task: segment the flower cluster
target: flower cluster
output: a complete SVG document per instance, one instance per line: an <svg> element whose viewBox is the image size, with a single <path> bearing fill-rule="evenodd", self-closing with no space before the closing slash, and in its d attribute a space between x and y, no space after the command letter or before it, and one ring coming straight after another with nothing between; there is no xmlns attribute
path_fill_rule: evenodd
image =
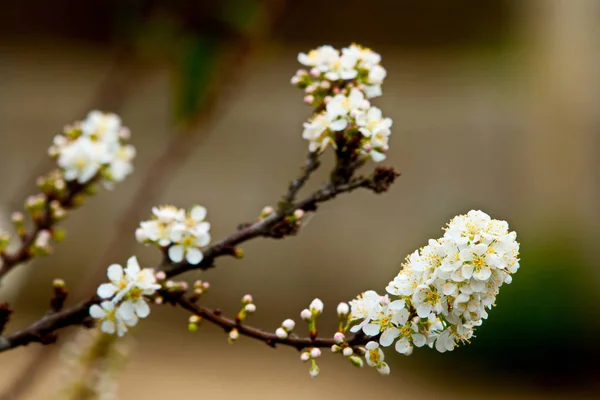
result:
<svg viewBox="0 0 600 400"><path fill-rule="evenodd" d="M382 94L380 86L386 73L379 64L381 57L372 51L355 45L342 49L341 54L330 46L323 46L306 54L301 53L298 60L305 65L312 67L311 71L300 70L291 81L299 87L304 89L307 94L305 101L319 110L308 122L304 123L303 138L309 141L309 152L323 151L329 145L335 148L348 148L348 151L355 152L379 162L385 159L385 152L389 149L388 141L391 133L392 119L384 118L380 109L371 105L368 99Z"/></svg>
<svg viewBox="0 0 600 400"><path fill-rule="evenodd" d="M328 45L322 46L307 53L300 53L297 60L311 70L300 69L292 79L291 83L304 90L307 97L305 101L310 104L316 106L337 89L342 90L350 85L358 87L370 98L381 96L381 85L386 76L386 70L380 65L381 56L372 50L353 43L340 51Z"/></svg>
<svg viewBox="0 0 600 400"><path fill-rule="evenodd" d="M142 222L136 232L136 238L140 243L153 244L169 249L167 253L171 262L181 262L185 259L189 264L198 265L203 259L201 248L209 244L211 238L209 232L211 223L204 221L207 211L203 206L195 206L187 211L171 205L153 207L153 216L151 220Z"/></svg>
<svg viewBox="0 0 600 400"><path fill-rule="evenodd" d="M441 352L450 351L460 342L468 342L474 331L488 316L487 310L494 305L501 285L512 281L512 276L519 268L519 245L516 241L516 233L508 231L508 224L504 221L493 220L482 211L471 211L466 215L459 215L450 221L443 237L437 240L430 240L428 245L410 255L399 274L385 287L388 294L381 296L373 291L367 291L351 302L351 319L355 325L350 330L356 332L361 330L368 336L377 337L380 345L386 348L395 342L395 349L402 354L411 354L414 347L431 346Z"/></svg>
<svg viewBox="0 0 600 400"><path fill-rule="evenodd" d="M71 126L66 127L63 134L55 136L53 145L49 149L49 154L57 160L59 167L62 169L65 181L76 181L81 184L87 183L94 179L100 178L106 187L111 188L114 183L122 181L133 172L132 160L135 156L135 147L126 143L130 136L130 130L121 124L121 119L115 114L91 111L84 121L78 122Z"/></svg>
<svg viewBox="0 0 600 400"><path fill-rule="evenodd" d="M121 265L115 264L109 266L107 273L110 283L101 284L97 290L97 295L104 300L100 305L95 304L90 307L89 314L94 318L101 320L101 330L112 335L116 332L118 336L122 336L128 331L128 327L136 326L139 318L144 318L149 315L150 309L145 297L153 295L160 287L156 282L155 273L150 269L141 269L136 258L132 256L127 262L127 266L124 270Z"/></svg>

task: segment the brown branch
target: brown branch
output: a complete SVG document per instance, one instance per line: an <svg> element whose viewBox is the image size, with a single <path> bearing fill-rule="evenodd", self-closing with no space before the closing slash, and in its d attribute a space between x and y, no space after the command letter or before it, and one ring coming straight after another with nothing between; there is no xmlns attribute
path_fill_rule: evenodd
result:
<svg viewBox="0 0 600 400"><path fill-rule="evenodd" d="M58 330L69 326L86 324L86 322L89 318L89 307L93 304L97 303L99 299L95 297L92 299L82 302L75 306L60 312L54 313L49 313L28 327L5 337L0 337L0 352L5 351L34 342L38 342L44 344L52 343L56 338L54 332Z"/></svg>
<svg viewBox="0 0 600 400"><path fill-rule="evenodd" d="M32 230L21 237L21 244L18 249L11 253L0 252L0 257L2 261L2 265L0 265L0 283L6 274L19 265L28 261L33 258L32 247L35 243L40 233L44 230L51 230L57 222L52 216L51 203L57 201L61 207L67 210L73 209L76 205L74 202L75 197L86 191L95 182L94 178L87 183L82 185L75 182L68 182L66 192L60 195L53 193L46 194L42 214L36 218L32 218L33 226Z"/></svg>
<svg viewBox="0 0 600 400"><path fill-rule="evenodd" d="M340 194L350 192L362 187L371 188L374 184L372 179L361 177L344 184L336 185L329 183L309 196L295 203L287 212L277 211L262 220L253 223L234 232L224 239L216 243L203 251L204 257L200 264L194 265L184 262L176 264L167 263L158 269L164 270L169 278L194 269L208 269L214 266L214 262L216 258L224 255L235 255L235 246L239 244L260 236L268 236L270 229L283 221L296 210L311 211L316 211L318 204L332 199Z"/></svg>
<svg viewBox="0 0 600 400"><path fill-rule="evenodd" d="M298 193L305 184L310 177L312 173L321 165L319 160L320 152L309 152L306 159L305 166L303 167L301 176L291 182L288 188L288 193L284 197L283 201L281 205L280 210L284 212L288 210L293 204L296 199Z"/></svg>
<svg viewBox="0 0 600 400"><path fill-rule="evenodd" d="M78 305L55 314L48 315L26 328L5 337L0 337L0 352L16 347L26 345L32 342L39 342L44 343L43 339L56 330L72 325L83 324L88 317L88 310L91 305L100 302L99 298L95 297ZM288 214L276 212L263 220L252 224L245 228L235 231L226 238L208 248L205 252L205 257L202 263L198 265L193 265L185 263L162 265L163 268L170 266L167 273L167 277L172 277L193 269L206 269L214 266L214 261L218 256L231 255L236 245L256 237L266 234L272 226L283 220ZM332 199L340 194L349 192L362 187L374 190L373 187L378 187L377 172L368 178L357 178L345 184L339 185L328 183L308 197L295 203L291 214L294 210L315 211L318 204ZM324 339L320 342L315 342L308 339L290 338L288 343L277 338L273 343L280 343L290 345L297 348L316 344L320 347L330 346L334 343ZM218 321L225 327L237 327L236 321L222 318L214 311L203 308L198 308L207 315L206 319ZM274 339L269 333L258 329L244 326L239 333L267 340ZM188 301L179 304L185 308L193 306L199 307Z"/></svg>
<svg viewBox="0 0 600 400"><path fill-rule="evenodd" d="M291 335L284 339L278 337L275 333L267 331L238 322L234 319L223 316L219 310L213 309L198 305L186 298L181 297L174 302L178 305L196 315L221 327L227 332L236 329L241 334L261 341L272 347L276 347L278 344L292 347L300 351L309 347L329 348L338 343L332 338L326 338L318 337L314 338L306 337L298 337ZM347 342L350 346L364 345L373 338L364 335L360 332L350 338Z"/></svg>

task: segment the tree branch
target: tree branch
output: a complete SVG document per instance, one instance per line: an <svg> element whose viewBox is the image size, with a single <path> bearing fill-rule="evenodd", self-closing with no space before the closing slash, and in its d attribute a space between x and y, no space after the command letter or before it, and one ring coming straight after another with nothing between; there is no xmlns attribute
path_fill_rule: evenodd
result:
<svg viewBox="0 0 600 400"><path fill-rule="evenodd" d="M0 352L5 351L34 342L38 342L44 344L48 344L54 342L56 338L54 334L55 331L69 326L85 324L87 319L89 319L89 307L93 304L99 302L100 298L94 297L92 299L82 302L75 306L60 312L54 313L49 313L28 327L5 337L0 337Z"/></svg>
<svg viewBox="0 0 600 400"><path fill-rule="evenodd" d="M176 304L196 315L221 327L227 332L235 328L241 334L264 342L271 347L275 347L279 344L292 347L299 351L310 347L329 348L338 343L332 338L323 338L318 337L314 339L307 337L298 337L291 335L284 339L277 337L275 333L267 331L241 323L238 323L233 319L223 316L219 310L213 309L198 305L182 296L174 302ZM371 338L361 333L357 333L346 342L351 346L363 345L373 338Z"/></svg>
<svg viewBox="0 0 600 400"><path fill-rule="evenodd" d="M41 231L51 229L58 221L53 218L52 214L51 203L57 201L61 207L67 210L71 209L75 207L74 198L84 192L91 185L95 183L95 178L90 181L83 185L76 182L68 182L66 193L60 196L54 193L45 194L45 201L42 214L36 218L32 218L34 226L30 232L21 237L21 243L20 247L11 253L0 252L0 256L2 263L0 266L0 283L6 274L7 274L17 266L28 261L34 257L30 249L35 243Z"/></svg>
<svg viewBox="0 0 600 400"><path fill-rule="evenodd" d="M280 223L288 216L293 214L294 210L312 211L316 211L318 204L332 199L340 194L350 192L361 187L370 188L373 184L372 179L361 177L344 184L336 185L329 183L309 196L297 202L286 212L280 210L275 212L264 219L253 223L234 232L224 239L211 246L203 252L204 257L201 263L194 265L184 262L175 264L169 263L163 264L159 270L165 270L168 279L185 272L196 269L200 269L205 270L214 267L214 260L218 257L225 255L235 255L235 246L239 244L260 236L267 236L271 228Z"/></svg>

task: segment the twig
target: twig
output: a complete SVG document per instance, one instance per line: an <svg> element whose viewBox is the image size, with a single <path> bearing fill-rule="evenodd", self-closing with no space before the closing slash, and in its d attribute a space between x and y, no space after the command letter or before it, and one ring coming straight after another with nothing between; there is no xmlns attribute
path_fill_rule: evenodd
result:
<svg viewBox="0 0 600 400"><path fill-rule="evenodd" d="M285 213L291 205L292 207L298 193L304 185L311 175L320 165L319 156L319 152L309 152L306 159L305 165L303 168L301 176L291 182L288 188L288 192L285 196L281 205L280 210Z"/></svg>
<svg viewBox="0 0 600 400"><path fill-rule="evenodd" d="M93 179L89 183L82 185L75 182L69 182L67 186L67 190L65 194L59 197L54 194L45 195L44 206L42 213L39 217L33 219L34 226L30 232L21 237L21 245L12 253L0 253L0 257L2 261L0 268L0 283L6 274L7 274L17 266L30 260L33 256L31 248L35 243L41 231L51 229L57 221L53 218L52 214L51 203L57 201L60 206L67 210L74 208L75 204L73 202L74 198L86 190L90 185L94 183Z"/></svg>
<svg viewBox="0 0 600 400"><path fill-rule="evenodd" d="M176 304L196 315L221 327L227 332L235 328L241 334L264 342L271 347L275 347L279 344L292 347L300 351L308 347L329 348L338 343L332 338L325 338L319 337L315 338L290 336L284 339L280 338L274 333L267 331L241 323L238 323L233 319L223 316L220 311L202 306L196 304L188 299L181 297L174 302ZM371 338L359 333L350 338L347 342L350 346L363 345L373 338Z"/></svg>
<svg viewBox="0 0 600 400"><path fill-rule="evenodd" d="M285 212L278 211L270 215L264 219L251 224L234 232L224 239L211 246L203 252L204 257L201 263L194 265L184 262L176 264L168 263L164 264L159 270L164 270L168 279L185 272L196 269L200 269L204 270L214 267L214 260L218 257L225 255L235 255L235 246L251 239L261 236L267 236L271 228L281 222L296 210L311 211L315 211L318 204L330 200L340 194L350 192L361 187L369 187L373 184L370 178L358 178L348 183L339 185L335 185L328 183L308 197L295 203L289 211Z"/></svg>
<svg viewBox="0 0 600 400"><path fill-rule="evenodd" d="M100 300L96 297L80 303L78 305L57 313L48 314L28 327L5 337L0 337L0 352L8 350L34 342L39 342L43 344L52 343L55 339L54 332L65 327L84 324L89 317L89 307Z"/></svg>
<svg viewBox="0 0 600 400"><path fill-rule="evenodd" d="M32 342L43 342L39 339L52 332L70 325L83 324L88 316L88 310L91 305L100 302L99 298L95 297L87 301L59 313L44 317L27 328L6 337L0 337L0 352L16 347L26 345ZM185 263L161 265L169 278L194 269L206 269L214 266L214 260L220 256L233 254L236 245L256 237L266 234L273 225L285 218L287 214L276 212L263 220L252 224L245 228L234 232L226 238L210 247L205 252L205 257L202 263L195 265ZM299 209L307 211L314 211L319 203L332 199L340 194L349 192L362 187L372 190L379 185L374 181L379 174L375 173L371 178L357 178L346 184L336 185L329 183L306 198L295 203L292 212ZM307 343L299 340L298 345ZM254 333L263 331L253 329ZM207 313L209 309L204 309Z"/></svg>

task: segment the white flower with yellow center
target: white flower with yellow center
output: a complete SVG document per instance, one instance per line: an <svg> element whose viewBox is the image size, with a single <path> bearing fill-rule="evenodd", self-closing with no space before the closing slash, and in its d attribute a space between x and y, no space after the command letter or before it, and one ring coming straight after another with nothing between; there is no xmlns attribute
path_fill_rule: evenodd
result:
<svg viewBox="0 0 600 400"><path fill-rule="evenodd" d="M103 164L107 163L111 159L105 144L95 142L86 137L81 137L62 148L58 160L58 165L64 170L64 179L67 181L76 181L81 184L87 183L96 176Z"/></svg>
<svg viewBox="0 0 600 400"><path fill-rule="evenodd" d="M388 375L390 373L390 369L387 363L384 361L385 357L383 351L379 347L379 343L373 341L369 341L365 347L367 351L365 357L367 364L368 365L377 369L378 372L384 375Z"/></svg>
<svg viewBox="0 0 600 400"><path fill-rule="evenodd" d="M113 334L116 332L119 337L123 336L128 330L127 326L135 326L137 323L137 318L133 318L128 320L123 319L121 315L118 314L114 304L110 301L104 301L99 305L95 304L90 307L89 312L90 316L101 321L100 329L107 334Z"/></svg>
<svg viewBox="0 0 600 400"><path fill-rule="evenodd" d="M123 127L122 124L121 118L115 114L111 113L104 113L96 110L88 113L86 120L82 121L80 127L82 132L82 136L92 137L98 141L107 143L108 144L117 143L119 140L119 133Z"/></svg>

